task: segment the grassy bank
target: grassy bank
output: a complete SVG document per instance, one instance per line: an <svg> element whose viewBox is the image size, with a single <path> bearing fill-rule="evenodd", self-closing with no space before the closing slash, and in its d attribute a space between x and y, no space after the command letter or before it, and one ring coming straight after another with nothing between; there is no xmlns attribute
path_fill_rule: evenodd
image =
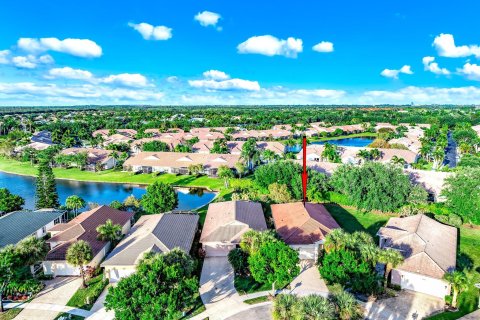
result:
<svg viewBox="0 0 480 320"><path fill-rule="evenodd" d="M191 187L201 187L213 190L220 190L223 186L223 180L204 176L199 177L186 175L164 174L157 176L150 174L134 174L130 172L124 172L112 170L107 170L99 172L82 171L76 168L65 169L61 168L54 168L53 170L56 178L83 181L117 183L146 184L150 184L156 181L162 182L176 186ZM4 158L0 158L0 171L23 175L36 176L37 172L37 168L29 163Z"/></svg>

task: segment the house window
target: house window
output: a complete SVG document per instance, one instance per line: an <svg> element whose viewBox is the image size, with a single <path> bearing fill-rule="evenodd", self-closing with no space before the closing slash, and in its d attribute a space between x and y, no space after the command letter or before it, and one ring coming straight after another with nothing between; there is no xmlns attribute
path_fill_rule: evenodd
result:
<svg viewBox="0 0 480 320"><path fill-rule="evenodd" d="M46 226L43 226L42 229L42 234L45 234L47 230L46 231Z"/></svg>
<svg viewBox="0 0 480 320"><path fill-rule="evenodd" d="M54 225L58 224L59 222L60 224L60 218L58 218L54 220Z"/></svg>

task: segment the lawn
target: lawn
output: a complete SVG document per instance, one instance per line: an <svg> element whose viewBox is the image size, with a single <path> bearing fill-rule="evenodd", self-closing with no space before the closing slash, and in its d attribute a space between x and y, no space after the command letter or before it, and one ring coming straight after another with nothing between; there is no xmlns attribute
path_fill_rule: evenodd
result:
<svg viewBox="0 0 480 320"><path fill-rule="evenodd" d="M260 296L255 298L244 300L243 302L250 305L256 304L269 301L269 297L267 296Z"/></svg>
<svg viewBox="0 0 480 320"><path fill-rule="evenodd" d="M311 142L325 141L352 138L360 138L364 137L365 138L370 137L368 138L373 138L377 137L377 133L367 132L363 132L361 133L351 134L338 136L330 137L316 137L308 138L308 141Z"/></svg>
<svg viewBox="0 0 480 320"><path fill-rule="evenodd" d="M109 282L107 280L103 280L103 273L102 273L90 279L87 283L89 285L85 288L81 288L77 290L77 291L68 302L67 305L68 306L74 307L87 310L90 310L97 299L103 291L106 286Z"/></svg>
<svg viewBox="0 0 480 320"><path fill-rule="evenodd" d="M150 184L156 181L162 182L176 186L193 187L200 187L207 188L211 190L220 190L223 186L223 180L206 176L199 177L187 175L163 174L158 176L151 174L134 174L131 172L125 172L113 170L107 170L99 172L82 171L76 168L65 169L63 168L54 168L53 170L56 178L84 181L120 183L145 184ZM10 159L0 158L0 171L24 175L36 176L37 172L37 168L31 165L27 162L22 162Z"/></svg>
<svg viewBox="0 0 480 320"><path fill-rule="evenodd" d="M250 275L250 277L246 277L235 275L234 285L239 294L242 295L249 293L253 293L255 292L271 290L273 285L269 284L262 284L255 281Z"/></svg>
<svg viewBox="0 0 480 320"><path fill-rule="evenodd" d="M2 313L0 313L0 320L10 320L15 318L22 310L23 309L16 308L14 309L10 309Z"/></svg>

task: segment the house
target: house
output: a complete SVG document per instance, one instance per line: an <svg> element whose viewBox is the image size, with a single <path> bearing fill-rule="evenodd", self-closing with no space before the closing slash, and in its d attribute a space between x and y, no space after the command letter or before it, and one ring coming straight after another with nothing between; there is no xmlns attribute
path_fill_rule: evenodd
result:
<svg viewBox="0 0 480 320"><path fill-rule="evenodd" d="M47 131L48 130L44 130L39 132L33 134L33 135L31 138L31 142L33 143L37 143L44 144L49 146L54 145L51 132Z"/></svg>
<svg viewBox="0 0 480 320"><path fill-rule="evenodd" d="M430 194L431 200L439 202L446 200L441 194L446 179L454 175L454 172L446 172L425 170L411 169L406 169L405 173L409 175L410 179L413 184L417 184L423 187Z"/></svg>
<svg viewBox="0 0 480 320"><path fill-rule="evenodd" d="M385 227L381 228L377 234L380 237L379 244L382 249L389 248L400 251L404 258L404 262L392 270L391 277L391 283L399 285L404 289L420 292L442 298L450 294L450 285L443 278L444 274L454 270L456 265L457 241L457 229L453 227L443 224L422 214L403 218L390 218Z"/></svg>
<svg viewBox="0 0 480 320"><path fill-rule="evenodd" d="M160 253L167 253L175 248L179 248L188 253L190 252L192 245L198 226L199 216L194 214L181 214L163 213L165 214L144 215L138 220L127 235L108 256L101 266L105 268L105 277L110 280L110 284L134 273L139 262L147 252Z"/></svg>
<svg viewBox="0 0 480 320"><path fill-rule="evenodd" d="M285 242L288 245L299 252L300 259L305 260L312 260L317 261L320 250L323 249L325 238L332 230L340 227L323 205L315 203L308 203L297 202L293 203L277 204L271 205L272 214L276 231Z"/></svg>
<svg viewBox="0 0 480 320"><path fill-rule="evenodd" d="M275 141L271 142L259 141L257 143L257 149L261 151L269 150L274 152L277 155L281 157L285 152L286 148L284 144ZM195 143L192 147L193 152L198 153L208 154L213 147L215 141L200 141ZM226 143L230 154L241 155L242 151L242 148L246 141L229 141Z"/></svg>
<svg viewBox="0 0 480 320"><path fill-rule="evenodd" d="M101 129L93 132L91 136L96 137L97 135L101 135L104 139L107 139L112 136L116 134L118 134L128 138L133 139L137 133L137 131L132 129L117 129L113 130L115 133L111 135L111 130L107 129Z"/></svg>
<svg viewBox="0 0 480 320"><path fill-rule="evenodd" d="M229 201L213 203L209 205L205 221L200 240L207 256L225 256L240 243L241 238L244 233L251 229L261 231L266 230L267 228L265 219L261 204L257 202L247 201Z"/></svg>
<svg viewBox="0 0 480 320"><path fill-rule="evenodd" d="M133 141L130 145L132 153L138 153L142 151L143 145L143 144L154 141L158 141L167 144L169 150L174 151L175 147L183 143L183 140L176 138L169 138L162 136L155 136L157 137L144 138Z"/></svg>
<svg viewBox="0 0 480 320"><path fill-rule="evenodd" d="M116 159L112 156L115 151L93 148L72 148L68 148L61 151L60 154L69 156L73 156L84 152L87 156L87 169L93 171L99 168L106 170L114 168L116 164Z"/></svg>
<svg viewBox="0 0 480 320"><path fill-rule="evenodd" d="M66 212L62 210L46 209L42 209L34 211L16 211L0 216L0 248L10 244L14 245L23 239L34 234L37 238L41 238L47 235L48 231L52 229L56 225L64 221L66 217Z"/></svg>
<svg viewBox="0 0 480 320"><path fill-rule="evenodd" d="M192 165L203 165L201 172L210 176L216 176L219 167L224 166L234 169L236 163L240 161L240 156L228 154L206 154L192 153L170 152L139 152L139 153L131 157L124 162L124 166L125 170L130 171L147 173L154 172L161 172L179 174L189 174L189 167Z"/></svg>
<svg viewBox="0 0 480 320"><path fill-rule="evenodd" d="M77 276L80 274L78 268L69 264L66 260L66 254L69 247L74 243L80 240L84 240L91 246L93 253L93 258L88 265L92 267L96 267L106 255L110 248L110 242L99 240L96 228L110 219L115 224L122 226L122 234L126 234L130 230L133 213L117 210L107 206L101 206L86 212L82 213L68 223L62 223L56 225L50 229L51 237L47 242L51 248L43 262L44 273L56 276Z"/></svg>
<svg viewBox="0 0 480 320"><path fill-rule="evenodd" d="M476 134L480 136L480 125L475 125L477 126L473 126L472 129L478 133Z"/></svg>

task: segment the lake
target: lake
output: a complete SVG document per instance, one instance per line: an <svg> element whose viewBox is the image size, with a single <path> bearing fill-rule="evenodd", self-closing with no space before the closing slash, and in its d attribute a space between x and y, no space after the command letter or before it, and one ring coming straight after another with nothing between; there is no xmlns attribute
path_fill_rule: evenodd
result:
<svg viewBox="0 0 480 320"><path fill-rule="evenodd" d="M91 202L108 205L114 200L122 201L132 194L139 199L146 191L145 186L126 184L121 184L73 181L65 180L56 180L60 202L63 206L67 197L71 195L77 195L83 198L87 203ZM35 199L35 178L33 177L11 174L0 172L0 188L7 188L14 194L19 195L25 199L25 209L34 209ZM215 193L202 189L194 188L196 189L178 188L176 190L179 202L177 210L190 210L198 208L207 204L215 198Z"/></svg>
<svg viewBox="0 0 480 320"><path fill-rule="evenodd" d="M365 137L357 137L355 138L350 138L334 139L326 141L314 141L309 144L312 145L323 145L327 143L334 145L340 146L351 147L366 147L375 140L373 139L375 138ZM287 147L287 151L296 153L301 151L299 150L303 149L301 145L297 145L292 147Z"/></svg>

